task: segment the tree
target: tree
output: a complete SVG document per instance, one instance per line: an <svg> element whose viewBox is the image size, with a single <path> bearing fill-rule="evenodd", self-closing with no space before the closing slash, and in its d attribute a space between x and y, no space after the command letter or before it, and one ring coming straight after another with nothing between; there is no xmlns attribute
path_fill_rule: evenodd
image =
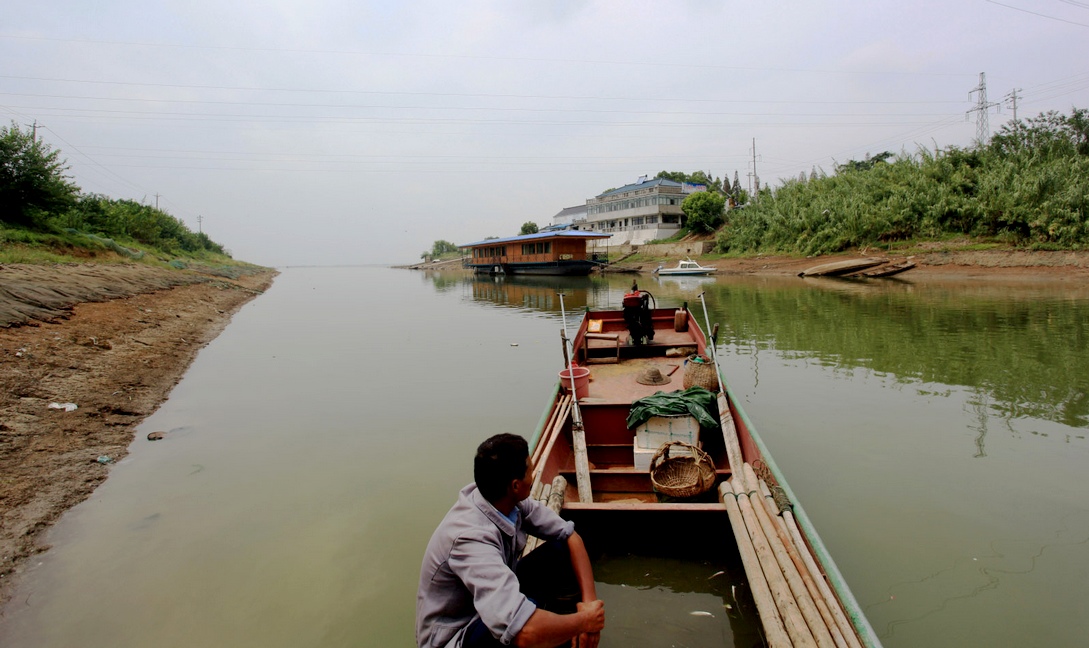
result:
<svg viewBox="0 0 1089 648"><path fill-rule="evenodd" d="M65 174L68 169L66 161L59 158L59 151L46 144L36 140L30 132L22 131L13 121L11 126L0 129L0 220L19 225L35 227L43 226L46 217L63 211L74 204L78 189Z"/></svg>
<svg viewBox="0 0 1089 648"><path fill-rule="evenodd" d="M536 223L531 221L526 221L528 222L523 223L520 230L520 235L534 234L539 232L539 229Z"/></svg>
<svg viewBox="0 0 1089 648"><path fill-rule="evenodd" d="M723 223L723 218L725 199L721 194L700 191L689 195L682 203L682 210L686 217L686 226L690 232L711 233Z"/></svg>
<svg viewBox="0 0 1089 648"><path fill-rule="evenodd" d="M742 189L739 180L739 175L737 170L735 170L734 178L732 187L730 192L736 203L741 203L741 195Z"/></svg>
<svg viewBox="0 0 1089 648"><path fill-rule="evenodd" d="M705 185L709 191L718 192L722 190L723 182L713 177L710 173L702 171L696 171L690 174L682 172L661 171L654 177L674 181L680 183L687 183L701 185Z"/></svg>
<svg viewBox="0 0 1089 648"><path fill-rule="evenodd" d="M445 240L436 240L433 244L430 254L432 258L438 258L445 254L455 253L458 252L458 247L454 244Z"/></svg>
<svg viewBox="0 0 1089 648"><path fill-rule="evenodd" d="M868 153L863 161L851 160L841 165L838 165L836 170L840 173L852 171L867 171L877 166L875 165L888 163L889 158L895 157L893 153L888 150L871 157Z"/></svg>

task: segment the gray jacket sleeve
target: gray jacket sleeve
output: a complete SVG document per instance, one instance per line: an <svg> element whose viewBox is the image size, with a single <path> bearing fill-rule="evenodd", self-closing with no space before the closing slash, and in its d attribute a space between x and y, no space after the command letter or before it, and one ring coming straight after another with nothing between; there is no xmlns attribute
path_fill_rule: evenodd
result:
<svg viewBox="0 0 1089 648"><path fill-rule="evenodd" d="M556 540L565 541L574 531L574 522L565 520L540 502L532 499L528 499L518 504L523 516L523 531L546 540Z"/></svg>
<svg viewBox="0 0 1089 648"><path fill-rule="evenodd" d="M449 566L472 594L475 608L484 624L506 645L511 643L537 608L520 590L517 575L504 563L502 547L496 545L495 539L481 536L471 537L461 536L454 542L449 558Z"/></svg>

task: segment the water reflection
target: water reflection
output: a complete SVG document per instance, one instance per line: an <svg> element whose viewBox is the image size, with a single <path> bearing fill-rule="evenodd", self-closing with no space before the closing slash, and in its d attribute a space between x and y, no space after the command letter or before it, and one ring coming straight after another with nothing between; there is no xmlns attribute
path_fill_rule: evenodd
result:
<svg viewBox="0 0 1089 648"><path fill-rule="evenodd" d="M477 302L547 313L559 313L558 292L564 292L567 311L590 307L612 307L634 279L653 295L661 307L673 307L685 302L697 310L699 293L704 293L711 320L724 324L720 342L750 345L843 368L862 368L891 375L904 384L938 383L972 389L980 408L1010 417L1037 417L1074 427L1089 427L1089 289L1062 285L920 282L894 278L880 280L802 279L791 277L660 277L611 275L591 278L461 278L471 286L471 298ZM980 455L984 455L985 424L980 424Z"/></svg>

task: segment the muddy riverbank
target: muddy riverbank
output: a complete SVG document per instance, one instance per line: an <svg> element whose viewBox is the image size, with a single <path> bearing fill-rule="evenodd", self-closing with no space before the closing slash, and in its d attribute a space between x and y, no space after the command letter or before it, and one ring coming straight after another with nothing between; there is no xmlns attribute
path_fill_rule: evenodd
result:
<svg viewBox="0 0 1089 648"><path fill-rule="evenodd" d="M225 328L234 312L271 286L276 271L254 268L243 272L216 270L204 271L162 269L139 265L80 265L48 266L0 265L0 602L6 600L27 558L47 548L41 544L42 533L65 511L84 499L108 476L110 464L124 457L140 422L159 407L198 353Z"/></svg>

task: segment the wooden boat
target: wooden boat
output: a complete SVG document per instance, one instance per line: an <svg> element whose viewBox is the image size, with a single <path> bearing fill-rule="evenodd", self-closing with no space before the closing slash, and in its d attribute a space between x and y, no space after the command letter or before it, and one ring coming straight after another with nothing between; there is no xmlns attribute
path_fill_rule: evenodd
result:
<svg viewBox="0 0 1089 648"><path fill-rule="evenodd" d="M670 268L666 268L660 264L652 273L661 276L707 275L714 273L717 269L713 267L704 267L689 258L678 262L677 266Z"/></svg>
<svg viewBox="0 0 1089 648"><path fill-rule="evenodd" d="M682 390L685 375L697 364L688 358L715 353L689 311L645 307L653 324L653 337L640 345L631 345L623 311L587 311L570 345L564 340L564 356L592 374L585 385L571 379L558 383L531 441L534 482L533 495L575 523L591 552L655 550L677 558L691 558L696 550L715 552L743 565L767 646L881 646L877 638L809 520L736 398L722 379L720 369L713 370L719 385L717 399L707 395L720 426L700 429L697 444L713 463L713 488L695 498L671 499L656 491L649 468L642 466L648 449L639 447L640 435L651 436L649 419L645 430L628 428L627 421L633 402L659 392ZM776 493L788 502L781 513L762 492ZM669 379L668 384L644 384L655 372ZM691 434L691 427L669 419L682 434ZM651 460L651 467L664 465L659 450ZM537 541L531 537L527 552Z"/></svg>
<svg viewBox="0 0 1089 648"><path fill-rule="evenodd" d="M876 278L893 276L910 270L917 265L912 261L905 260L901 262L882 265L877 266L870 269L848 275L854 277L863 277Z"/></svg>
<svg viewBox="0 0 1089 648"><path fill-rule="evenodd" d="M866 257L868 258L851 259L817 265L803 271L797 275L801 277L820 276L840 276L853 273L886 263L889 259L876 257Z"/></svg>

